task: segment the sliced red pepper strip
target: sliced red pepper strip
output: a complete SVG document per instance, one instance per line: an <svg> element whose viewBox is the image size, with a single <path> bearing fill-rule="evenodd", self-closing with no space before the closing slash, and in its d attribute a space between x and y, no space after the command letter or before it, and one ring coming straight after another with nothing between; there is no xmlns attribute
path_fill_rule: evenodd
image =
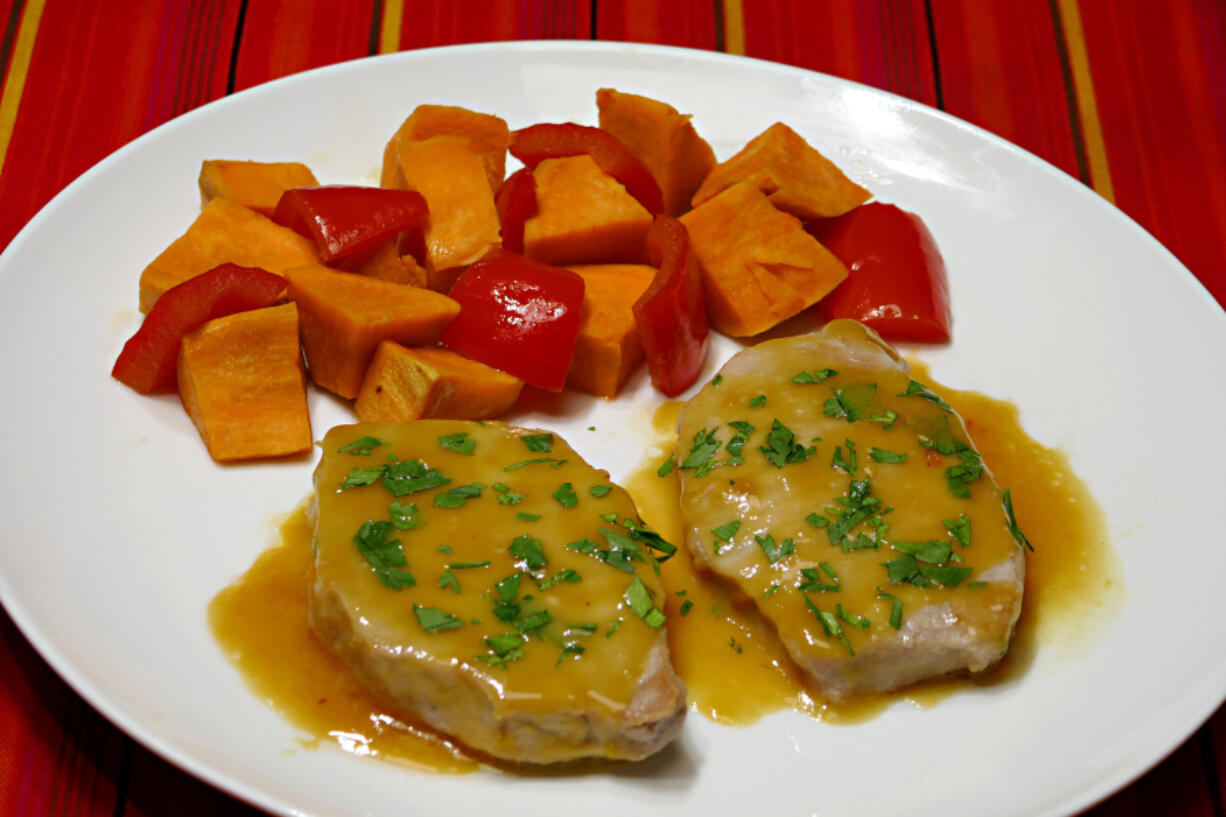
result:
<svg viewBox="0 0 1226 817"><path fill-rule="evenodd" d="M234 313L267 307L276 302L287 286L283 277L258 268L246 268L231 264L224 264L169 289L159 298L136 333L126 342L112 370L112 376L141 393L174 390L176 386L176 371L181 341L184 335L210 320Z"/></svg>
<svg viewBox="0 0 1226 817"><path fill-rule="evenodd" d="M676 396L693 384L700 375L708 350L708 321L699 269L684 225L677 219L660 214L648 232L647 243L651 259L658 271L650 286L633 306L639 339L644 350L653 385L668 397Z"/></svg>
<svg viewBox="0 0 1226 817"><path fill-rule="evenodd" d="M532 170L544 159L565 157L586 154L590 155L601 169L614 178L654 216L664 212L663 195L658 183L647 168L623 143L610 133L599 128L568 123L558 124L545 123L530 126L514 132L509 152Z"/></svg>
<svg viewBox="0 0 1226 817"><path fill-rule="evenodd" d="M424 223L428 214L427 203L420 192L356 186L320 186L289 189L283 193L273 214L273 220L303 235L314 239L325 263L331 263L371 247L383 239Z"/></svg>
<svg viewBox="0 0 1226 817"><path fill-rule="evenodd" d="M552 391L561 391L570 367L580 323L584 288L583 279L575 273L528 259L506 250L495 249L473 264L460 275L448 294L461 305L460 315L442 332L441 342L460 354L511 374L533 385Z"/></svg>
<svg viewBox="0 0 1226 817"><path fill-rule="evenodd" d="M944 342L950 339L951 317L945 264L929 230L917 215L888 204L868 203L838 217L811 222L807 227L815 237L842 261L849 271L849 277L818 304L819 314L827 321L837 318L850 318L862 322L889 340Z"/></svg>
<svg viewBox="0 0 1226 817"><path fill-rule="evenodd" d="M523 253L524 226L527 220L536 215L538 211L535 180L532 168L524 167L514 173L505 180L499 188L495 197L495 203L498 214L503 248L516 253Z"/></svg>

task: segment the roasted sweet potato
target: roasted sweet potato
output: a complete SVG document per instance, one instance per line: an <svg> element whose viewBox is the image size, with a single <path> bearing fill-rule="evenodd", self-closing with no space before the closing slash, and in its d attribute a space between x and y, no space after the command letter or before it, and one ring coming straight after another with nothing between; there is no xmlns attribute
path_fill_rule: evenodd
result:
<svg viewBox="0 0 1226 817"><path fill-rule="evenodd" d="M846 177L840 169L784 123L776 123L751 141L738 153L712 170L693 197L692 203L696 207L737 182L750 181L769 197L775 207L805 220L842 215L871 198L871 193Z"/></svg>
<svg viewBox="0 0 1226 817"><path fill-rule="evenodd" d="M589 155L542 160L534 172L538 213L524 223L524 256L557 266L602 263L647 263L645 237L652 220L651 214L614 179L599 168Z"/></svg>
<svg viewBox="0 0 1226 817"><path fill-rule="evenodd" d="M214 198L229 198L270 218L283 192L291 188L318 185L316 177L306 165L295 162L267 162L224 160L204 160L198 182L204 206Z"/></svg>
<svg viewBox="0 0 1226 817"><path fill-rule="evenodd" d="M475 112L461 107L438 105L420 105L409 116L389 141L385 149L381 177L381 187L404 187L403 178L399 165L399 150L402 142L428 139L435 136L458 136L467 139L472 150L481 156L491 191L496 191L504 179L506 152L511 138L507 123L497 116Z"/></svg>
<svg viewBox="0 0 1226 817"><path fill-rule="evenodd" d="M716 163L714 153L709 145L695 130L688 115L682 115L670 105L653 99L606 88L598 90L596 95L600 127L618 137L650 170L663 192L666 214L677 216L689 210L691 198Z"/></svg>
<svg viewBox="0 0 1226 817"><path fill-rule="evenodd" d="M524 382L517 378L441 347L407 348L391 341L383 341L378 347L355 402L355 411L361 420L377 422L402 422L425 418L482 419L496 416L510 409L518 398Z"/></svg>
<svg viewBox="0 0 1226 817"><path fill-rule="evenodd" d="M459 313L459 305L448 297L427 289L401 285L318 266L292 268L285 272L291 300L298 304L301 316L302 340L311 376L315 383L345 398L355 398L376 347L382 340L393 340L409 345L434 344L443 330Z"/></svg>
<svg viewBox="0 0 1226 817"><path fill-rule="evenodd" d="M177 371L179 392L182 403L195 424L213 459L220 462L301 454L311 449L312 438L301 358L297 307L292 303L236 313L210 321L183 337Z"/></svg>
<svg viewBox="0 0 1226 817"><path fill-rule="evenodd" d="M405 186L422 194L428 203L430 218L423 232L429 287L446 292L461 267L472 263L493 248L501 246L499 218L481 157L471 149L467 139L454 136L437 136L422 140L405 140L400 143L398 155Z"/></svg>
<svg viewBox="0 0 1226 817"><path fill-rule="evenodd" d="M427 286L427 272L411 254L401 254L398 240L394 238L382 242L370 251L360 253L356 256L346 259L337 265L338 269L392 283L423 287Z"/></svg>
<svg viewBox="0 0 1226 817"><path fill-rule="evenodd" d="M655 276L655 268L643 265L592 265L570 267L584 279L585 285L581 321L573 359L566 383L568 387L603 397L615 397L644 358L632 309L634 303L646 290Z"/></svg>
<svg viewBox="0 0 1226 817"><path fill-rule="evenodd" d="M849 275L842 263L804 230L799 219L775 209L767 198L751 181L733 185L680 218L687 229L701 268L703 288L711 325L725 334L737 337L757 335L821 299Z"/></svg>
<svg viewBox="0 0 1226 817"><path fill-rule="evenodd" d="M227 262L246 267L257 267L279 274L289 267L320 263L314 241L304 237L231 199L217 198L207 204L186 232L153 260L140 275L140 309L146 313L162 293L176 285Z"/></svg>

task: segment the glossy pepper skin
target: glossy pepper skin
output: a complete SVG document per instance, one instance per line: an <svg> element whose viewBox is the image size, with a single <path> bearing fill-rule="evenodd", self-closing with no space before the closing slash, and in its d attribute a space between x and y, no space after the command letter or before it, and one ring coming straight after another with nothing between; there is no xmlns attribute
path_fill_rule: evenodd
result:
<svg viewBox="0 0 1226 817"><path fill-rule="evenodd" d="M112 370L112 376L141 393L175 390L177 364L181 342L184 335L210 320L234 313L267 307L275 303L287 287L281 276L256 268L246 268L227 263L186 281L165 292L156 302L139 329L125 344Z"/></svg>
<svg viewBox="0 0 1226 817"><path fill-rule="evenodd" d="M498 189L495 198L495 205L498 213L503 248L522 255L525 223L538 213L535 179L531 168L524 167L509 176Z"/></svg>
<svg viewBox="0 0 1226 817"><path fill-rule="evenodd" d="M623 143L610 133L599 128L568 123L558 124L543 123L531 126L514 132L509 152L532 170L545 159L589 154L603 171L614 178L654 216L664 212L663 195L658 183L647 168Z"/></svg>
<svg viewBox="0 0 1226 817"><path fill-rule="evenodd" d="M945 265L930 232L918 216L892 205L873 202L862 205L842 216L810 222L808 230L849 269L849 277L819 303L818 310L823 319L849 318L860 321L891 341L947 342L950 338L951 318Z"/></svg>
<svg viewBox="0 0 1226 817"><path fill-rule="evenodd" d="M644 350L653 385L666 396L675 397L697 381L706 358L709 338L708 322L700 275L685 226L675 218L658 215L648 233L647 242L652 262L658 269L652 283L633 307L639 339Z"/></svg>
<svg viewBox="0 0 1226 817"><path fill-rule="evenodd" d="M370 248L382 240L423 224L428 216L428 205L420 192L356 186L317 186L291 189L282 194L273 214L274 221L314 240L325 263L333 263Z"/></svg>
<svg viewBox="0 0 1226 817"><path fill-rule="evenodd" d="M442 343L460 354L506 372L540 388L556 392L562 390L572 360L581 317L584 283L578 274L531 260L503 249L495 249L464 271L450 288L449 296L461 305L460 315L449 325L440 338Z"/></svg>

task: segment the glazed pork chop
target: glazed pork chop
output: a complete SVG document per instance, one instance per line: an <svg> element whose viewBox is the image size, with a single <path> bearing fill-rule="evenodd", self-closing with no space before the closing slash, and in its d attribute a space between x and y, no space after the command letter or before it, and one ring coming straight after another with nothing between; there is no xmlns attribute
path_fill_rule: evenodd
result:
<svg viewBox="0 0 1226 817"><path fill-rule="evenodd" d="M315 558L309 593L311 625L377 696L407 718L426 724L491 757L526 763L554 763L589 757L639 759L656 752L678 734L685 714L685 688L671 666L663 611L663 590L652 560L666 557L671 547L643 525L629 496L552 434L491 423L431 420L396 425L360 424L335 428L323 439L324 454L315 474Z"/></svg>
<svg viewBox="0 0 1226 817"><path fill-rule="evenodd" d="M774 625L790 655L825 695L837 701L860 691L886 691L924 679L962 671L979 673L994 665L1006 651L1022 605L1025 541L1013 518L1011 502L977 454L962 420L940 397L910 377L908 365L876 333L853 321L834 321L817 334L768 341L737 354L682 410L676 451L685 542L698 564L713 571L755 604Z"/></svg>

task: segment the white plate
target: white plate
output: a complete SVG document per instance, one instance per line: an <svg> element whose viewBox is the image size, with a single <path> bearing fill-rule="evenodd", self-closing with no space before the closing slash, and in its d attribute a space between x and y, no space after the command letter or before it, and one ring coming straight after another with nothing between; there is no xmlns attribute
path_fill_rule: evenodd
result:
<svg viewBox="0 0 1226 817"><path fill-rule="evenodd" d="M122 728L184 768L262 807L288 814L553 814L582 801L585 814L746 813L849 815L1061 815L1102 798L1165 756L1217 707L1226 691L1226 552L1215 533L1226 474L1226 426L1215 416L1226 401L1226 318L1205 291L1157 242L1085 187L1014 146L923 106L850 83L783 66L699 52L619 44L499 44L415 52L330 67L256 88L183 116L117 152L76 181L31 221L0 260L0 375L6 466L0 503L0 601L37 648L80 693ZM882 197L922 213L943 250L950 271L956 341L924 354L938 379L1015 400L1032 435L1063 447L1106 511L1129 593L1108 629L1058 661L1043 651L1020 681L955 696L929 711L903 704L860 726L832 727L786 712L739 730L690 717L679 750L634 772L519 779L492 772L458 777L418 774L332 748L302 749L292 728L252 695L209 637L205 606L269 544L270 517L294 507L308 491L309 463L214 467L175 397L142 398L109 378L110 363L135 326L138 273L199 211L195 180L202 157L302 159L327 183L374 177L384 141L418 102L444 102L501 114L515 127L541 121L595 121L594 90L606 86L649 94L686 110L724 158L774 120L787 120ZM616 403L574 397L565 416L528 417L561 431L591 460L623 475L638 457L651 390L643 377ZM338 403L316 393L311 400L316 433L351 418Z"/></svg>

